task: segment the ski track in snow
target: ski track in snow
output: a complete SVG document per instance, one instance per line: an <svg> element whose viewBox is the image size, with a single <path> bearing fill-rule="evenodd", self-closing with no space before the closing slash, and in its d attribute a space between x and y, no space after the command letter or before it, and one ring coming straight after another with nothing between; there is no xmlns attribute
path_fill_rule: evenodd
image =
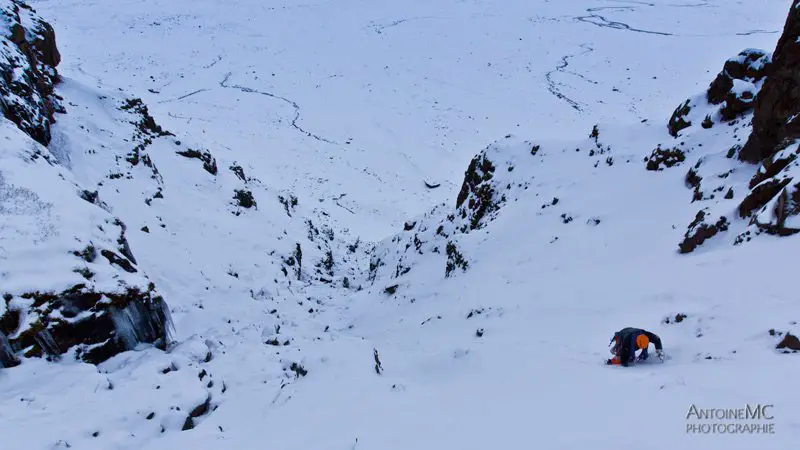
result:
<svg viewBox="0 0 800 450"><path fill-rule="evenodd" d="M156 102L160 104L173 102L180 101L195 95L198 94L209 91L209 89L199 89L173 99L165 100Z"/></svg>
<svg viewBox="0 0 800 450"><path fill-rule="evenodd" d="M208 123L212 123L211 122L210 120L196 117L192 117L176 114L170 112L166 114L168 115L168 117L187 121L187 124L190 123L195 120L202 122Z"/></svg>
<svg viewBox="0 0 800 450"><path fill-rule="evenodd" d="M395 20L386 24L372 24L368 27L371 29L377 34L383 34L385 30L410 22L424 20L437 19L437 17L429 16L425 17L412 17Z"/></svg>
<svg viewBox="0 0 800 450"><path fill-rule="evenodd" d="M214 61L207 65L203 66L204 69L208 69L213 67L217 65L218 63L222 61L223 58L222 55L218 55L214 60Z"/></svg>

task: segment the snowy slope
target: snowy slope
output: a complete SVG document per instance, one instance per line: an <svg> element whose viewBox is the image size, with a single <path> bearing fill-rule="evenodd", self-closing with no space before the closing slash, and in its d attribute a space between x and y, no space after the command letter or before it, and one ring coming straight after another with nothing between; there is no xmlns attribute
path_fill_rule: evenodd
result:
<svg viewBox="0 0 800 450"><path fill-rule="evenodd" d="M61 71L71 78L82 72L141 97L166 128L178 134L202 136L206 144L253 154L248 158L264 182L322 199L330 214L367 239L382 239L427 206L451 199L459 189L463 170L478 149L509 133L561 138L603 122L633 123L645 118L662 117L689 93L699 92L725 59L746 47L773 48L787 10L786 0L768 0L763 8L721 1L681 2L516 1L432 2L347 1L310 3L202 0L190 3L159 0L103 2L50 0L32 3L58 26L63 58ZM444 183L438 190L426 189L424 180ZM337 202L357 214L335 205L333 199L347 194Z"/></svg>
<svg viewBox="0 0 800 450"><path fill-rule="evenodd" d="M754 283L750 277L736 276L745 265L791 251L798 241L768 241L741 247L730 246L685 257L676 250L695 208L679 170L655 174L642 169L641 160L663 135L662 126L627 128L599 127L599 143L612 146L613 165L607 165L604 156L588 157L598 142L591 138L575 142L542 141L535 157L528 142L505 142L489 153L513 160L513 171L498 162L496 183L501 187L518 177L533 180L529 189L512 189L495 220L453 239L470 266L445 280L446 256L429 252L433 244L422 243L423 256L413 251L413 229L382 245L403 254L406 238L411 245L403 264L412 269L398 277L392 263L377 271L374 284L351 298L351 330L338 330L306 352L305 366L310 372L298 382L283 388L247 384L246 392L227 394L225 405L208 420L219 427L198 428L196 435L172 434L154 443L153 448L169 448L187 443L204 448L259 448L266 443L277 448L456 448L519 447L535 440L553 448L668 448L703 445L736 448L794 449L799 427L792 414L800 398L789 388L800 361L773 349L778 340L768 330L796 332L797 309L782 283ZM776 434L761 436L698 436L685 434L688 407L738 408L757 403L772 404ZM625 369L605 367L606 343L615 329L628 325L643 326L661 335L671 359L661 365ZM791 265L781 265L768 276L786 280L792 273ZM381 374L376 374L372 351L378 350ZM635 423L619 431L620 416ZM451 223L443 213L437 223ZM447 240L433 236L442 248Z"/></svg>
<svg viewBox="0 0 800 450"><path fill-rule="evenodd" d="M313 435L274 431L269 438L277 448L294 449L317 445L321 438L332 448L453 448L522 447L536 441L550 448L668 448L707 445L729 448L793 448L798 426L791 417L799 398L787 389L797 369L797 359L771 350L775 342L767 332L770 328L791 329L797 310L780 286L753 283L749 277L730 277L749 261L767 258L797 242L778 242L686 258L675 253L685 220L693 211L686 200L691 191L676 191L683 174L671 173L660 178L632 168L642 141L616 147L614 165L594 167L585 142L581 152L559 143L542 143L541 157L514 166L535 177L537 188L527 190L482 231L463 236L458 242L471 267L443 283L444 257L433 255L399 279L378 278L373 289L361 296L353 333L370 341L353 355L329 356L306 390L292 392L293 399L262 420L301 416L312 424L331 424ZM684 434L686 412L691 404L733 408L748 402L775 403L777 436L701 438ZM646 327L661 335L672 358L665 365L616 370L602 365L606 343L614 329L629 325ZM369 347L378 348L385 373L378 378L372 370ZM245 447L256 436L241 437L232 431L225 444ZM551 164L571 168L569 178L548 174ZM529 146L520 144L505 149L521 158ZM676 325L661 322L681 312L688 317ZM387 296L382 289L399 283L395 296ZM555 207L541 209L555 194L560 200ZM607 142L626 141L609 129ZM788 266L769 276L790 277ZM318 406L319 399L332 399L332 407ZM633 422L620 430L620 418ZM563 224L563 212L574 219Z"/></svg>
<svg viewBox="0 0 800 450"><path fill-rule="evenodd" d="M0 161L0 217L3 233L0 237L3 304L0 310L4 321L1 333L26 356L60 355L73 346L77 356L92 362L106 360L117 346L109 337L115 335L106 329L111 322L117 323L124 316L130 317L131 333L118 332L126 342L120 350L133 348L138 341L151 342L162 337L162 348L170 327L166 304L150 281L133 266L125 234L125 225L102 208L83 198L88 196L63 168L54 163L48 151L18 130L10 121L2 120L4 147ZM98 330L86 330L88 322ZM8 366L15 361L0 361Z"/></svg>
<svg viewBox="0 0 800 450"><path fill-rule="evenodd" d="M49 151L76 182L96 195L124 224L139 267L168 300L175 324L175 345L163 352L152 348L125 352L99 365L26 359L18 368L0 371L0 435L31 448L363 449L542 447L553 449L795 448L800 428L795 412L800 395L790 389L800 360L776 350L770 330L798 332L790 256L800 241L763 235L746 245L730 245L747 223L685 255L677 251L699 208L735 209L757 167L723 157L748 132L746 124L689 127L677 138L668 134L669 113L689 95L703 92L726 59L746 48L774 48L789 1L769 0L760 8L726 2L336 2L285 5L274 2L71 2L52 0L32 2L56 27L63 57L59 90L67 110L53 127ZM698 436L685 433L687 408L740 408L749 403L773 404L775 436ZM612 332L626 326L642 326L661 335L670 358L665 364L613 369L603 364ZM735 198L692 201L696 192L685 184L688 169L705 156L708 174L737 169L727 182ZM667 171L645 170L653 149L684 143L686 161ZM700 104L693 113L704 116L718 106ZM750 87L734 82L737 98ZM703 192L716 189L706 177Z"/></svg>
<svg viewBox="0 0 800 450"><path fill-rule="evenodd" d="M124 237L124 224L101 207L81 197L82 190L69 172L60 167L46 149L31 139L4 118L0 130L4 144L0 159L0 268L3 295L0 310L4 320L16 320L15 333L2 337L4 363L8 365L9 343L20 347L22 356L50 356L51 363L39 358L24 359L20 366L0 372L3 396L0 429L15 444L18 437L35 448L51 448L60 439L93 438L91 424L100 422L116 424L103 430L113 439L127 439L130 432L144 428L157 436L161 427L180 429L186 426L187 414L204 403L212 391L208 373L198 381L197 371L190 371L200 359L188 359L201 343L187 343L167 355L149 345L139 346L137 341L164 340L170 314L160 311L166 306L150 280L126 259L117 254L120 236ZM170 367L190 369L162 381L161 371ZM129 354L105 362L113 353L132 348L141 349L141 355ZM163 394L148 396L144 393L160 382L164 384ZM105 361L99 371L95 366L74 361L78 357L87 361ZM145 422L145 410L160 413L157 421ZM64 418L74 416L88 426L83 428ZM130 425L136 414L142 415L141 422ZM104 259L116 254L115 265ZM85 405L78 415L75 405Z"/></svg>

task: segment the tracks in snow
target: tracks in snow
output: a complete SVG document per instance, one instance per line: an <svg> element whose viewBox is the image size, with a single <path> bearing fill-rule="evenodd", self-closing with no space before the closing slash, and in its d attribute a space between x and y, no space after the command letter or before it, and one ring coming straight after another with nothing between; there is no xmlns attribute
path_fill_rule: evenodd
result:
<svg viewBox="0 0 800 450"><path fill-rule="evenodd" d="M697 37L712 36L704 34L680 34L635 28L624 22L611 20L604 16L597 13L602 11L615 12L632 12L642 7L656 7L656 4L646 2L630 0L631 1L618 0L614 0L615 2L628 4L624 6L608 6L592 7L586 9L587 15L573 17L575 21L591 24L603 28L613 29L638 33L665 36L688 36ZM696 3L678 3L663 5L664 6L674 8L701 8L708 7L712 4L707 0L702 0ZM741 36L746 36L756 34L779 34L781 31L759 30L761 29L732 33L722 35ZM713 36L722 36L718 34Z"/></svg>
<svg viewBox="0 0 800 450"><path fill-rule="evenodd" d="M232 75L231 71L225 75L223 80L219 83L221 87L229 89L235 89L247 93L256 94L272 98L286 103L293 107L295 111L295 115L291 122L291 126L298 131L309 137L318 141L330 144L338 145L338 143L307 131L297 124L300 118L300 106L294 101L285 97L271 93L257 90L244 86L234 84L232 85L228 83Z"/></svg>
<svg viewBox="0 0 800 450"><path fill-rule="evenodd" d="M640 29L632 27L626 23L610 20L597 12L603 11L617 12L622 11L634 11L643 6L650 7L657 6L653 3L634 0L614 0L624 5L591 7L586 9L587 15L574 17L575 21L587 23L600 27L633 32L666 36L674 36L670 33ZM557 98L566 102L576 111L583 112L581 103L563 93L561 89L565 84L555 80L554 76L559 73L573 75L591 84L600 84L579 73L567 70L570 64L570 59L589 54L595 51L589 43L579 46L584 50L579 53L564 56L555 69L550 71L545 74L549 92ZM700 5L672 5L676 6L702 6Z"/></svg>
<svg viewBox="0 0 800 450"><path fill-rule="evenodd" d="M402 24L413 21L431 19L436 19L436 17L428 16L422 16L418 17L413 17L405 18L393 21L389 23L382 24L376 23L372 23L368 26L376 33L379 34L383 34L384 30L401 25Z"/></svg>
<svg viewBox="0 0 800 450"><path fill-rule="evenodd" d="M576 21L592 24L602 28L607 28L640 33L667 36L674 36L674 33L664 32L635 28L626 23L610 20L597 12L604 11L618 12L623 11L628 12L635 11L642 6L649 7L657 7L655 3L633 0L613 0L618 3L628 4L626 6L606 6L587 8L586 11L589 15L575 17ZM671 7L691 8L698 7L704 7L709 5L709 0L700 0L700 3L674 4L665 5Z"/></svg>
<svg viewBox="0 0 800 450"><path fill-rule="evenodd" d="M601 15L595 14L590 14L590 15L575 17L578 21L592 24L604 28L609 28L634 32L666 36L673 36L672 33L661 32L634 28L627 24L622 22L612 21Z"/></svg>
<svg viewBox="0 0 800 450"><path fill-rule="evenodd" d="M173 99L170 99L157 102L159 104L174 102L183 100L194 95L205 92L209 91L211 89L199 89L192 92L183 95Z"/></svg>
<svg viewBox="0 0 800 450"><path fill-rule="evenodd" d="M300 106L294 101L288 98L268 92L261 91L244 86L228 83L233 73L228 72L225 76L223 80L219 82L220 87L227 89L235 89L245 93L261 95L275 99L291 105L295 113L290 125L296 130L310 138L330 144L339 145L334 141L308 131L297 124L300 119ZM213 90L208 88L203 88L188 93L175 98L164 100L157 102L160 104L181 101L195 95ZM218 62L221 58L211 64L212 66Z"/></svg>
<svg viewBox="0 0 800 450"><path fill-rule="evenodd" d="M588 44L582 44L581 47L585 50L579 53L564 56L561 61L555 69L550 71L545 75L548 85L549 92L558 98L568 103L571 107L577 111L582 112L583 110L580 103L561 92L560 86L565 86L564 84L554 80L553 76L558 73L569 74L574 75L592 84L598 84L597 82L589 79L582 75L575 72L566 70L569 66L569 59L585 55L593 52L595 49Z"/></svg>

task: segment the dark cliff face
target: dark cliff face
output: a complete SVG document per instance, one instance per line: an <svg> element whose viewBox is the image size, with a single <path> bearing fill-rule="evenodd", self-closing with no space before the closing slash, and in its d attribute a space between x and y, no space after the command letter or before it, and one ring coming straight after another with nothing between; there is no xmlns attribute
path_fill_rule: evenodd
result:
<svg viewBox="0 0 800 450"><path fill-rule="evenodd" d="M5 117L42 145L48 145L50 141L50 126L54 121L54 112L63 111L53 90L59 78L56 68L60 61L60 56L56 44L55 32L49 24L40 18L30 6L18 0L1 0L0 5L0 109Z"/></svg>
<svg viewBox="0 0 800 450"><path fill-rule="evenodd" d="M798 171L800 167L798 142L800 135L800 55L800 0L794 0L788 14L783 32L776 46L772 63L767 69L766 80L756 99L752 123L752 132L739 154L739 159L746 162L761 164L759 169L747 187L751 190L738 209L740 218L747 218L763 232L781 236L786 236L800 232L797 221L793 217L800 214L800 180Z"/></svg>
<svg viewBox="0 0 800 450"><path fill-rule="evenodd" d="M790 9L782 35L779 40L773 55L773 62L767 70L767 78L755 102L752 133L740 153L739 157L742 161L757 163L775 154L782 142L800 137L800 121L797 116L800 111L800 42L800 0L794 0Z"/></svg>
<svg viewBox="0 0 800 450"><path fill-rule="evenodd" d="M95 364L102 362L123 351L131 350L140 342L152 343L163 350L169 341L170 317L166 304L156 293L152 284L145 291L132 286L121 292L97 292L83 283L58 293L50 292L26 292L17 297L6 296L7 311L0 319L0 367L13 367L19 363L18 356L58 358L69 351L76 359ZM21 306L11 306L13 302Z"/></svg>

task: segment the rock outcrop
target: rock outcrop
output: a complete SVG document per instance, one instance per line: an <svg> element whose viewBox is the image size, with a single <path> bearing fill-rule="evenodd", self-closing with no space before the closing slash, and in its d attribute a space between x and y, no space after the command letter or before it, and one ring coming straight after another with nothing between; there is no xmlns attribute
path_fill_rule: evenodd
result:
<svg viewBox="0 0 800 450"><path fill-rule="evenodd" d="M693 251L707 240L718 234L716 233L727 231L728 227L728 219L722 216L715 221L710 221L705 210L701 210L697 214L694 221L690 224L687 231L684 236L684 240L679 245L679 253L689 253Z"/></svg>
<svg viewBox="0 0 800 450"><path fill-rule="evenodd" d="M739 154L739 158L743 161L757 163L773 155L782 141L794 140L800 137L800 121L798 117L800 110L800 42L800 0L794 0L788 14L783 31L773 55L773 61L767 72L767 79L755 102L752 133Z"/></svg>
<svg viewBox="0 0 800 450"><path fill-rule="evenodd" d="M482 219L488 214L497 210L502 199L498 198L494 187L491 182L496 168L484 151L473 158L465 172L465 176L457 200L456 205L462 217L469 220L469 229L475 229L480 227Z"/></svg>
<svg viewBox="0 0 800 450"><path fill-rule="evenodd" d="M136 267L137 263L125 236L125 225L110 213L96 192L83 189L68 170L60 165L45 146L50 143L55 114L63 111L54 92L58 77L56 67L60 60L52 27L36 15L32 8L18 0L0 0L0 107L5 118L0 120L0 134L4 144L0 148L0 235L0 367L16 366L23 357L59 358L66 354L89 363L100 363L121 352L145 343L164 349L170 339L171 323L169 309L151 281Z"/></svg>
<svg viewBox="0 0 800 450"><path fill-rule="evenodd" d="M733 244L740 245L763 233L780 236L788 236L800 232L800 93L800 0L793 0L782 34L773 53L749 48L727 61L704 95L691 98L676 109L668 124L670 135L681 138L680 145L664 144L664 148L675 147L667 152L658 147L647 161L648 170L659 170L682 163L693 150L703 153L687 174L687 186L694 190L692 202L713 203L702 208L689 226L678 251L687 254L713 237L738 226ZM717 130L707 130L718 122L728 122L729 127ZM748 182L742 183L742 176L728 177L735 173L747 173ZM759 164L754 174L751 164Z"/></svg>
<svg viewBox="0 0 800 450"><path fill-rule="evenodd" d="M51 137L50 128L55 119L53 114L63 110L53 89L59 78L56 68L60 61L60 55L56 45L55 33L51 25L40 18L31 7L19 0L1 0L0 5L0 43L0 105L3 116L13 122L24 132L43 145L48 145Z"/></svg>
<svg viewBox="0 0 800 450"><path fill-rule="evenodd" d="M668 123L668 132L675 138L681 131L694 125L700 124L705 128L711 128L715 122L730 122L753 110L755 99L761 88L772 61L772 55L762 50L749 48L742 51L738 55L727 60L722 69L703 95L688 99L675 109Z"/></svg>
<svg viewBox="0 0 800 450"><path fill-rule="evenodd" d="M461 240L477 230L481 230L497 218L503 207L509 203L517 200L520 193L528 189L533 178L531 171L542 157L540 146L528 141L520 141L509 135L481 150L471 161L465 171L463 182L454 204L440 204L425 214L407 221L402 232L376 246L371 256L368 280L374 282L380 277L392 280L401 278L412 270L414 266L428 260L423 255L436 254L430 260L436 260L437 267L431 270L441 271L443 278L454 277L470 269L470 255L465 252L467 247L461 244ZM391 284L391 291L397 291L398 285Z"/></svg>
<svg viewBox="0 0 800 450"><path fill-rule="evenodd" d="M163 349L169 341L171 324L169 310L153 284L138 269L125 236L125 225L97 204L88 200L83 189L72 180L72 174L54 162L47 149L34 142L6 120L1 120L0 134L4 144L0 151L0 250L0 363L5 367L17 365L19 358L44 356L58 358L67 353L78 359L91 363L99 363L124 350L132 349L140 343L151 343Z"/></svg>
<svg viewBox="0 0 800 450"><path fill-rule="evenodd" d="M800 76L800 0L795 0L788 14L783 32L777 44L772 62L767 71L767 78L755 101L751 135L739 153L739 159L745 162L761 164L759 169L749 182L749 193L739 206L738 213L741 218L746 218L761 232L782 236L786 236L800 232L800 221L797 217L800 212L800 167L796 158L800 152Z"/></svg>

